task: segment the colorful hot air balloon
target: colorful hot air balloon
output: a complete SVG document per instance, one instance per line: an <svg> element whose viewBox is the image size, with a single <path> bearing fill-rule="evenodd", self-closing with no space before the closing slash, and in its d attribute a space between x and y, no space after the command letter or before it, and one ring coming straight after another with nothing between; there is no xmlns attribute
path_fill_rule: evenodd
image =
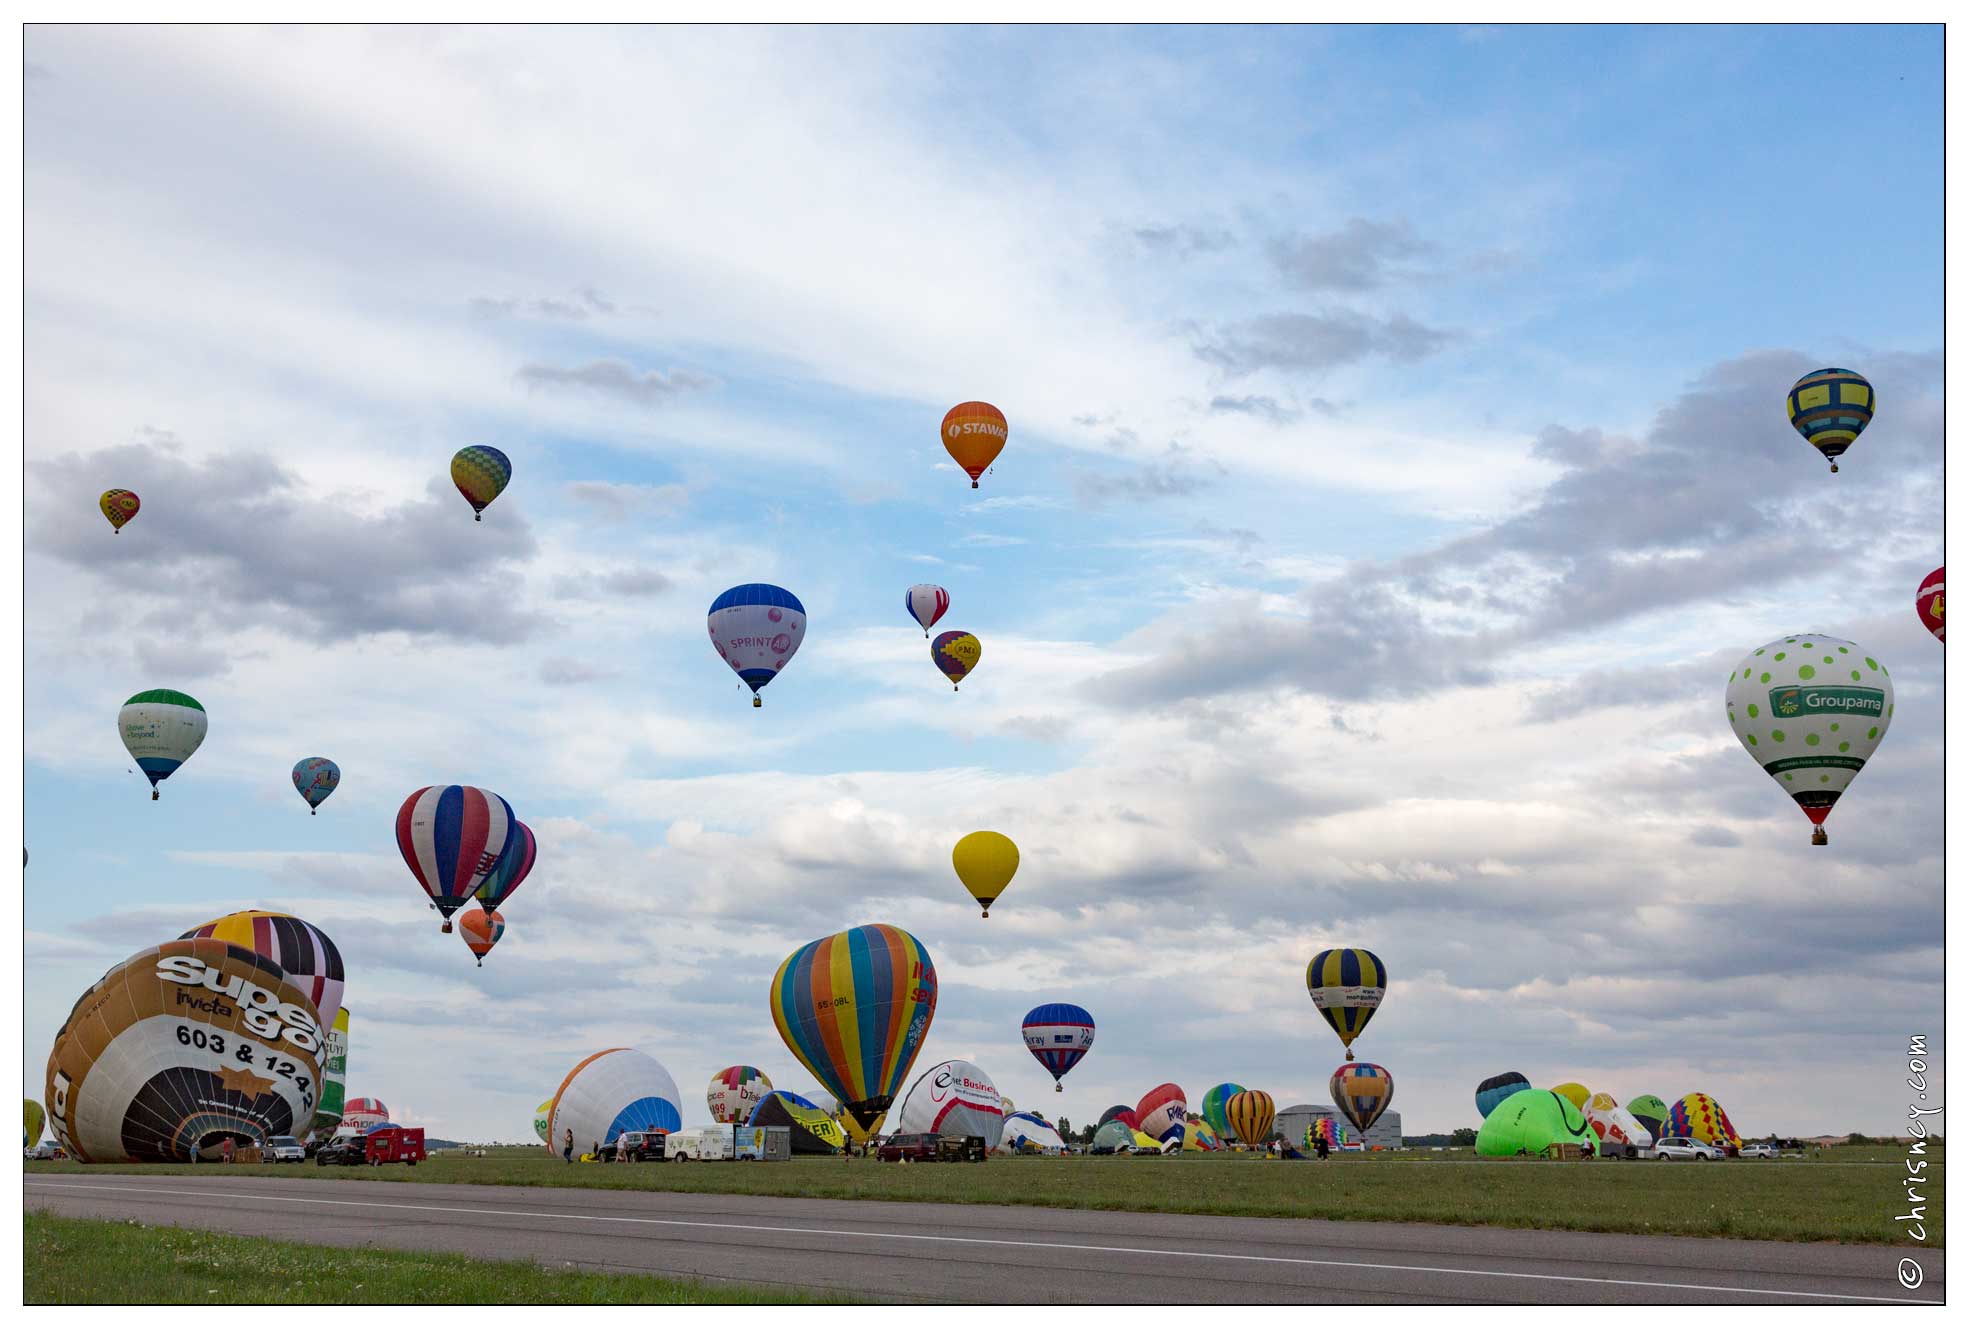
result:
<svg viewBox="0 0 1969 1329"><path fill-rule="evenodd" d="M113 967L79 999L56 1037L48 1060L45 1099L56 1138L70 1156L84 1162L183 1162L229 1138L253 1145L309 1130L320 1084L323 1034L314 1005L274 962L240 946L209 938L172 941L146 949Z"/></svg>
<svg viewBox="0 0 1969 1329"><path fill-rule="evenodd" d="M1112 1121L1122 1121L1131 1131L1140 1129L1140 1122L1133 1108L1120 1104L1109 1107L1102 1115L1098 1124L1104 1125Z"/></svg>
<svg viewBox="0 0 1969 1329"><path fill-rule="evenodd" d="M721 1124L747 1124L759 1101L774 1090L771 1082L763 1072L752 1066L734 1065L717 1072L711 1079L707 1092L707 1105L715 1122Z"/></svg>
<svg viewBox="0 0 1969 1329"><path fill-rule="evenodd" d="M967 1061L945 1061L927 1069L911 1086L896 1109L897 1131L909 1134L936 1134L949 1137L983 1137L987 1151L999 1147L1009 1112L995 1084L983 1069Z"/></svg>
<svg viewBox="0 0 1969 1329"><path fill-rule="evenodd" d="M334 1029L342 1004L345 982L343 958L333 941L313 924L291 915L256 910L239 911L203 924L180 935L180 940L211 938L246 948L278 964L290 982L301 989L311 1002L325 1031Z"/></svg>
<svg viewBox="0 0 1969 1329"><path fill-rule="evenodd" d="M784 588L755 582L734 587L719 595L710 608L707 621L710 639L720 655L752 692L754 707L763 705L758 692L774 679L796 653L804 637L806 614L800 601Z"/></svg>
<svg viewBox="0 0 1969 1329"><path fill-rule="evenodd" d="M1671 1105L1665 1126L1667 1135L1690 1138L1734 1150L1741 1147L1741 1139L1720 1104L1706 1094L1692 1093L1684 1096Z"/></svg>
<svg viewBox="0 0 1969 1329"><path fill-rule="evenodd" d="M1493 1110L1506 1099L1518 1092L1531 1087L1529 1080L1521 1073L1513 1071L1489 1077L1479 1083L1476 1090L1476 1105L1481 1117L1488 1117Z"/></svg>
<svg viewBox="0 0 1969 1329"><path fill-rule="evenodd" d="M541 1103L535 1110L533 1126L537 1136L543 1143L548 1142L548 1132L553 1102L551 1098Z"/></svg>
<svg viewBox="0 0 1969 1329"><path fill-rule="evenodd" d="M120 709L118 722L123 744L151 784L153 802L159 797L156 785L170 776L198 749L207 733L207 715L201 704L187 694L169 689L153 689L133 695Z"/></svg>
<svg viewBox="0 0 1969 1329"><path fill-rule="evenodd" d="M595 1053L579 1062L562 1081L552 1101L546 1147L557 1155L566 1133L572 1131L577 1154L599 1143L606 1150L622 1131L649 1130L674 1131L682 1126L681 1097L673 1077L659 1061L636 1049L614 1048Z"/></svg>
<svg viewBox="0 0 1969 1329"><path fill-rule="evenodd" d="M1944 567L1938 567L1924 579L1917 597L1916 608L1923 625L1940 641L1944 641Z"/></svg>
<svg viewBox="0 0 1969 1329"><path fill-rule="evenodd" d="M1173 1083L1165 1083L1150 1090L1138 1103L1135 1110L1140 1130L1162 1144L1181 1140L1187 1111L1187 1104L1183 1089Z"/></svg>
<svg viewBox="0 0 1969 1329"><path fill-rule="evenodd" d="M1271 1137L1275 1116L1275 1103L1267 1093L1255 1090L1242 1090L1232 1096L1226 1106L1226 1114L1230 1128L1229 1133L1249 1147L1262 1147Z"/></svg>
<svg viewBox="0 0 1969 1329"><path fill-rule="evenodd" d="M344 1005L336 1014L325 1034L322 1090L312 1123L314 1133L321 1139L331 1135L343 1120L349 1040L350 1010Z"/></svg>
<svg viewBox="0 0 1969 1329"><path fill-rule="evenodd" d="M461 915L459 921L460 934L468 947L477 959L477 967L482 967L483 960L503 936L506 923L497 911L475 907Z"/></svg>
<svg viewBox="0 0 1969 1329"><path fill-rule="evenodd" d="M935 1012L938 988L934 964L920 942L909 933L883 923L860 926L808 943L783 960L773 980L768 998L775 1024L788 1048L844 1106L850 1130L859 1144L873 1134L891 1105L921 1048Z"/></svg>
<svg viewBox="0 0 1969 1329"><path fill-rule="evenodd" d="M1331 1080L1330 1087L1335 1105L1360 1131L1363 1137L1391 1103L1394 1090L1392 1075L1382 1066L1365 1062L1348 1062L1336 1070Z"/></svg>
<svg viewBox="0 0 1969 1329"><path fill-rule="evenodd" d="M1226 1081L1207 1090L1203 1098L1200 1110L1203 1118L1218 1134L1232 1133L1227 1114L1227 1106L1230 1099L1238 1093L1244 1092L1244 1086Z"/></svg>
<svg viewBox="0 0 1969 1329"><path fill-rule="evenodd" d="M1729 678L1725 713L1744 748L1798 805L1815 827L1812 844L1828 843L1823 824L1834 805L1875 751L1894 714L1894 692L1887 669L1854 643L1818 634L1800 634L1773 641L1748 654Z"/></svg>
<svg viewBox="0 0 1969 1329"><path fill-rule="evenodd" d="M1876 405L1875 391L1865 377L1849 369L1825 368L1802 376L1787 393L1787 409L1792 425L1805 440L1818 448L1836 474L1839 468L1835 460L1849 448L1873 417Z"/></svg>
<svg viewBox="0 0 1969 1329"><path fill-rule="evenodd" d="M1084 1058L1094 1043L1095 1025L1090 1013L1076 1004L1057 1002L1037 1006L1027 1013L1022 1023L1022 1036L1030 1052L1055 1079L1057 1092L1064 1091L1059 1080Z"/></svg>
<svg viewBox="0 0 1969 1329"><path fill-rule="evenodd" d="M475 895L481 907L488 910L496 909L514 894L530 873L536 860L537 844L533 833L524 822L516 824L515 837L510 847L479 887Z"/></svg>
<svg viewBox="0 0 1969 1329"><path fill-rule="evenodd" d="M381 1100L371 1097L360 1097L346 1102L342 1124L358 1132L366 1131L389 1120L388 1110Z"/></svg>
<svg viewBox="0 0 1969 1329"><path fill-rule="evenodd" d="M1359 948L1336 948L1320 951L1307 966L1306 985L1316 1007L1343 1042L1347 1058L1352 1061L1351 1043L1361 1034L1384 998L1388 974L1375 953Z"/></svg>
<svg viewBox="0 0 1969 1329"><path fill-rule="evenodd" d="M757 1104L744 1124L753 1127L782 1126L788 1129L792 1154L839 1155L846 1146L846 1137L839 1121L804 1095L773 1089Z"/></svg>
<svg viewBox="0 0 1969 1329"><path fill-rule="evenodd" d="M1661 1138L1669 1113L1668 1105L1656 1095L1640 1095L1626 1103L1626 1110L1655 1138Z"/></svg>
<svg viewBox="0 0 1969 1329"><path fill-rule="evenodd" d="M1005 417L997 408L985 402L971 401L958 404L948 411L942 422L941 435L945 448L952 458L971 478L971 488L978 489L980 476L993 462L1005 446L1008 431Z"/></svg>
<svg viewBox="0 0 1969 1329"><path fill-rule="evenodd" d="M452 932L451 914L468 903L513 843L517 823L509 804L500 796L475 786L428 786L411 794L400 807L396 823L398 845L402 857L444 920L441 932Z"/></svg>
<svg viewBox="0 0 1969 1329"><path fill-rule="evenodd" d="M113 528L113 533L120 535L120 529L137 515L141 506L139 497L135 492L122 489L109 489L100 496L99 507Z"/></svg>
<svg viewBox="0 0 1969 1329"><path fill-rule="evenodd" d="M932 661L953 683L953 691L959 690L958 685L977 665L981 657L981 643L973 634L962 631L946 631L935 638L932 645Z"/></svg>
<svg viewBox="0 0 1969 1329"><path fill-rule="evenodd" d="M456 487L474 509L475 521L482 521L482 511L504 491L511 479L512 467L508 457L501 450L489 446L475 445L460 449L451 461L451 475Z"/></svg>
<svg viewBox="0 0 1969 1329"><path fill-rule="evenodd" d="M1475 1153L1485 1157L1544 1156L1556 1145L1576 1145L1589 1154L1597 1154L1597 1138L1581 1109L1553 1091L1525 1088L1507 1098L1486 1117L1475 1142Z"/></svg>
<svg viewBox="0 0 1969 1329"><path fill-rule="evenodd" d="M1552 1091L1583 1110L1586 1103L1591 1095L1589 1090L1583 1085L1577 1082L1568 1082L1552 1087Z"/></svg>
<svg viewBox="0 0 1969 1329"><path fill-rule="evenodd" d="M949 594L944 588L929 584L920 584L910 587L906 592L905 601L906 609L924 630L925 637L929 637L929 630L947 611L950 601Z"/></svg>
<svg viewBox="0 0 1969 1329"><path fill-rule="evenodd" d="M341 774L336 762L323 757L309 757L297 762L292 771L292 780L297 791L310 806L311 815L339 785Z"/></svg>
<svg viewBox="0 0 1969 1329"><path fill-rule="evenodd" d="M42 1105L31 1099L24 1099L24 1147L31 1148L39 1143L45 1127L46 1118Z"/></svg>
<svg viewBox="0 0 1969 1329"><path fill-rule="evenodd" d="M990 831L977 831L964 836L952 849L953 866L961 882L982 908L984 917L988 917L989 907L1003 894L1019 867L1019 852L1015 843L1004 835Z"/></svg>
<svg viewBox="0 0 1969 1329"><path fill-rule="evenodd" d="M1650 1147L1654 1141L1654 1134L1617 1102L1610 1093L1596 1093L1588 1100L1583 1109L1590 1125L1600 1140L1602 1154L1624 1154Z"/></svg>

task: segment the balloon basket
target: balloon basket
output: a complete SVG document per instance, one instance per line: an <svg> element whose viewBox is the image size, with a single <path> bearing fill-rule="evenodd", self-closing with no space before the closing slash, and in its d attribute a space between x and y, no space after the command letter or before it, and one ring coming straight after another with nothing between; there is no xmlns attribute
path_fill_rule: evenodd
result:
<svg viewBox="0 0 1969 1329"><path fill-rule="evenodd" d="M1063 1093L1063 1087L1064 1086L1057 1082L1055 1087L1056 1093Z"/></svg>
<svg viewBox="0 0 1969 1329"><path fill-rule="evenodd" d="M152 801L159 801L159 792L157 789L153 788L150 796Z"/></svg>
<svg viewBox="0 0 1969 1329"><path fill-rule="evenodd" d="M1825 846L1830 842L1824 827L1820 826L1814 828L1811 840L1811 844L1815 846Z"/></svg>
<svg viewBox="0 0 1969 1329"><path fill-rule="evenodd" d="M762 708L762 699L755 695L752 700L752 704L754 708Z"/></svg>
<svg viewBox="0 0 1969 1329"><path fill-rule="evenodd" d="M973 479L970 486L974 489L979 489L979 480Z"/></svg>
<svg viewBox="0 0 1969 1329"><path fill-rule="evenodd" d="M482 521L482 514L475 512L474 519L475 523Z"/></svg>
<svg viewBox="0 0 1969 1329"><path fill-rule="evenodd" d="M441 934L450 934L453 930L453 925L449 920L445 920L441 927Z"/></svg>

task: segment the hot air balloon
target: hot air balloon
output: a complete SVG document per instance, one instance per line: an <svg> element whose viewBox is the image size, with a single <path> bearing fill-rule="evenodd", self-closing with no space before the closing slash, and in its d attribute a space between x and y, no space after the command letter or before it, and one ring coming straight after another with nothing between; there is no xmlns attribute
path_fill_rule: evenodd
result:
<svg viewBox="0 0 1969 1329"><path fill-rule="evenodd" d="M914 936L890 925L870 923L808 943L783 960L772 982L768 1001L777 1029L789 1049L844 1106L851 1132L859 1144L873 1134L894 1101L926 1037L937 1004L937 973L928 953Z"/></svg>
<svg viewBox="0 0 1969 1329"><path fill-rule="evenodd" d="M1347 1058L1352 1061L1351 1043L1361 1034L1385 995L1388 974L1376 954L1360 948L1337 948L1320 951L1308 965L1306 980L1308 991L1317 1009L1343 1042Z"/></svg>
<svg viewBox="0 0 1969 1329"><path fill-rule="evenodd" d="M1094 1043L1095 1025L1090 1013L1076 1004L1055 1002L1041 1005L1028 1012L1022 1023L1022 1034L1027 1048L1056 1081L1056 1092L1064 1091L1059 1080L1084 1058Z"/></svg>
<svg viewBox="0 0 1969 1329"><path fill-rule="evenodd" d="M1005 1154L1033 1154L1057 1156L1065 1152L1065 1142L1053 1124L1037 1114L1026 1112L1013 1112L1006 1115L1003 1134L994 1152Z"/></svg>
<svg viewBox="0 0 1969 1329"><path fill-rule="evenodd" d="M1649 1148L1654 1142L1654 1135L1608 1093L1596 1093L1587 1102L1584 1109L1589 1125L1600 1139L1600 1154L1633 1157L1640 1150Z"/></svg>
<svg viewBox="0 0 1969 1329"><path fill-rule="evenodd" d="M929 584L920 584L910 587L906 592L905 601L906 609L924 630L925 637L929 637L929 629L942 617L949 607L950 597L944 588Z"/></svg>
<svg viewBox="0 0 1969 1329"><path fill-rule="evenodd" d="M489 446L475 445L460 449L451 461L451 475L457 489L473 508L476 521L482 521L482 511L504 491L511 479L512 467L508 457L501 450Z"/></svg>
<svg viewBox="0 0 1969 1329"><path fill-rule="evenodd" d="M1944 641L1943 595L1944 591L1944 567L1938 567L1924 579L1917 597L1916 608L1923 625L1940 641Z"/></svg>
<svg viewBox="0 0 1969 1329"><path fill-rule="evenodd" d="M972 489L979 488L979 477L993 462L1005 446L1008 431L1005 417L997 408L985 402L971 401L958 404L948 411L942 422L941 435L945 448L955 462L970 476Z"/></svg>
<svg viewBox="0 0 1969 1329"><path fill-rule="evenodd" d="M636 1049L610 1048L583 1059L563 1079L552 1101L546 1146L555 1155L561 1152L558 1144L570 1130L579 1153L598 1143L606 1150L621 1132L644 1130L676 1131L682 1124L679 1090L669 1072L654 1058Z"/></svg>
<svg viewBox="0 0 1969 1329"><path fill-rule="evenodd" d="M757 1103L745 1124L752 1127L780 1126L789 1129L791 1153L832 1155L841 1153L846 1145L846 1135L838 1121L820 1106L804 1095L773 1089Z"/></svg>
<svg viewBox="0 0 1969 1329"><path fill-rule="evenodd" d="M45 1112L39 1103L30 1099L24 1099L24 1147L31 1148L38 1144L45 1127Z"/></svg>
<svg viewBox="0 0 1969 1329"><path fill-rule="evenodd" d="M292 780L297 791L310 806L311 814L338 788L341 774L336 762L323 757L309 757L296 763L292 772Z"/></svg>
<svg viewBox="0 0 1969 1329"><path fill-rule="evenodd" d="M389 1120L388 1110L380 1100L372 1097L361 1097L346 1102L342 1124L358 1132L364 1132Z"/></svg>
<svg viewBox="0 0 1969 1329"><path fill-rule="evenodd" d="M1485 1119L1474 1146L1477 1154L1490 1157L1544 1156L1556 1145L1575 1144L1588 1154L1597 1154L1597 1138L1581 1109L1555 1092L1528 1088L1513 1094L1497 1106Z"/></svg>
<svg viewBox="0 0 1969 1329"><path fill-rule="evenodd" d="M1133 1108L1126 1105L1113 1105L1102 1114L1098 1124L1103 1125L1116 1120L1122 1121L1132 1130L1139 1130L1140 1122Z"/></svg>
<svg viewBox="0 0 1969 1329"><path fill-rule="evenodd" d="M334 1029L342 1003L345 980L343 958L332 940L314 925L291 915L254 910L232 913L181 934L180 941L207 937L247 948L279 965L289 982L300 988L314 1007L325 1031Z"/></svg>
<svg viewBox="0 0 1969 1329"><path fill-rule="evenodd" d="M1640 1095L1626 1104L1627 1111L1657 1140L1662 1136L1669 1113L1668 1105L1656 1095Z"/></svg>
<svg viewBox="0 0 1969 1329"><path fill-rule="evenodd" d="M1180 1141L1187 1111L1187 1104L1183 1089L1173 1083L1165 1083L1150 1090L1138 1103L1135 1110L1140 1130L1160 1143L1166 1144L1173 1140Z"/></svg>
<svg viewBox="0 0 1969 1329"><path fill-rule="evenodd" d="M1226 1114L1230 1128L1228 1132L1249 1147L1257 1148L1265 1145L1271 1137L1275 1115L1275 1104L1269 1095L1261 1091L1246 1089L1233 1095L1226 1106Z"/></svg>
<svg viewBox="0 0 1969 1329"><path fill-rule="evenodd" d="M756 1067L733 1065L718 1072L712 1077L707 1090L707 1105L715 1122L721 1124L747 1124L756 1104L774 1089L767 1076Z"/></svg>
<svg viewBox="0 0 1969 1329"><path fill-rule="evenodd" d="M712 643L726 663L752 691L754 707L762 706L759 691L772 681L797 652L805 634L806 616L801 602L784 588L755 582L734 587L719 595L708 612L708 629Z"/></svg>
<svg viewBox="0 0 1969 1329"><path fill-rule="evenodd" d="M79 999L56 1037L47 1065L46 1100L56 1138L70 1156L84 1162L183 1162L228 1138L255 1146L309 1129L320 1088L323 1033L312 1001L270 960L240 946L209 938L173 941L143 950L111 969Z"/></svg>
<svg viewBox="0 0 1969 1329"><path fill-rule="evenodd" d="M459 921L460 934L468 947L477 959L477 967L482 967L483 960L503 936L506 924L498 911L476 908L461 914Z"/></svg>
<svg viewBox="0 0 1969 1329"><path fill-rule="evenodd" d="M913 1083L897 1107L897 1131L909 1134L935 1134L952 1138L983 1137L987 1151L999 1147L1008 1114L999 1091L987 1073L971 1062L947 1060L929 1068Z"/></svg>
<svg viewBox="0 0 1969 1329"><path fill-rule="evenodd" d="M1836 460L1853 444L1872 418L1877 404L1873 388L1865 377L1849 369L1825 368L1802 376L1787 393L1787 409L1792 425L1805 440L1818 448L1836 474L1839 468Z"/></svg>
<svg viewBox="0 0 1969 1329"><path fill-rule="evenodd" d="M1479 1083L1476 1090L1476 1105L1481 1117L1487 1117L1498 1105L1515 1093L1532 1086L1523 1074L1513 1071L1489 1077Z"/></svg>
<svg viewBox="0 0 1969 1329"><path fill-rule="evenodd" d="M119 729L124 745L152 785L152 800L158 799L157 785L176 771L199 748L207 732L207 715L201 704L187 694L169 689L153 689L133 695L119 711Z"/></svg>
<svg viewBox="0 0 1969 1329"><path fill-rule="evenodd" d="M1359 1129L1363 1137L1391 1103L1394 1090L1392 1075L1382 1066L1365 1062L1349 1062L1335 1071L1330 1084L1333 1100L1340 1112Z"/></svg>
<svg viewBox="0 0 1969 1329"><path fill-rule="evenodd" d="M1796 802L1814 826L1813 845L1828 843L1823 824L1836 802L1875 751L1895 711L1893 688L1887 669L1854 643L1818 634L1800 634L1773 641L1749 653L1731 675L1726 692L1726 712L1733 730L1750 755Z"/></svg>
<svg viewBox="0 0 1969 1329"><path fill-rule="evenodd" d="M336 1014L325 1034L322 1090L312 1122L313 1132L319 1137L325 1138L333 1133L343 1120L349 1039L350 1010L344 1005Z"/></svg>
<svg viewBox="0 0 1969 1329"><path fill-rule="evenodd" d="M412 793L401 806L396 821L397 840L402 857L444 920L441 932L452 931L451 914L468 903L510 847L516 834L516 820L508 803L495 793L471 786L429 786Z"/></svg>
<svg viewBox="0 0 1969 1329"><path fill-rule="evenodd" d="M1230 1098L1244 1090L1244 1086L1226 1081L1207 1090L1201 1102L1201 1116L1220 1134L1232 1133L1227 1114L1227 1106Z"/></svg>
<svg viewBox="0 0 1969 1329"><path fill-rule="evenodd" d="M487 910L495 910L514 894L530 873L536 860L537 844L533 833L525 823L516 823L515 837L509 848L478 888L475 896L481 907Z"/></svg>
<svg viewBox="0 0 1969 1329"><path fill-rule="evenodd" d="M954 630L937 635L932 644L932 661L953 683L953 691L958 691L960 682L979 664L981 656L981 643L972 633Z"/></svg>
<svg viewBox="0 0 1969 1329"><path fill-rule="evenodd" d="M1019 852L1015 843L1004 835L990 831L976 831L965 836L954 846L952 857L954 869L967 890L981 905L984 917L988 917L989 907L1003 894L1019 867Z"/></svg>
<svg viewBox="0 0 1969 1329"><path fill-rule="evenodd" d="M551 1098L544 1101L536 1108L533 1125L536 1135L543 1143L548 1142L548 1132L553 1101Z"/></svg>
<svg viewBox="0 0 1969 1329"><path fill-rule="evenodd" d="M123 489L109 489L100 496L99 507L113 528L113 533L119 535L121 528L137 515L141 506L139 497L135 492Z"/></svg>
<svg viewBox="0 0 1969 1329"><path fill-rule="evenodd" d="M1703 1093L1689 1093L1671 1104L1664 1130L1668 1136L1685 1137L1735 1150L1740 1148L1741 1140L1727 1115L1714 1099Z"/></svg>
<svg viewBox="0 0 1969 1329"><path fill-rule="evenodd" d="M1583 1111L1586 1103L1590 1096L1590 1091L1582 1084L1575 1082L1567 1082L1552 1087L1552 1092L1557 1093Z"/></svg>
<svg viewBox="0 0 1969 1329"><path fill-rule="evenodd" d="M1099 1125L1089 1147L1089 1155L1098 1156L1132 1152L1134 1131L1124 1121L1112 1120Z"/></svg>

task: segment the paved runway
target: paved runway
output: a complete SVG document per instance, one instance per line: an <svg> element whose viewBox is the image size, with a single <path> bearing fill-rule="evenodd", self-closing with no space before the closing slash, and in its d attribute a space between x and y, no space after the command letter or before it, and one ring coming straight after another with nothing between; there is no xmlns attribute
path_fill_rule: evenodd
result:
<svg viewBox="0 0 1969 1329"><path fill-rule="evenodd" d="M103 1174L100 1178L26 1178L25 1206L73 1216L119 1218L345 1245L444 1251L612 1271L680 1275L866 1294L885 1299L983 1303L1254 1302L1743 1303L1790 1304L1939 1302L1944 1294L1942 1251L1417 1225L655 1192L214 1176ZM1911 1294L1897 1281L1897 1265L1908 1256L1920 1259L1926 1281Z"/></svg>

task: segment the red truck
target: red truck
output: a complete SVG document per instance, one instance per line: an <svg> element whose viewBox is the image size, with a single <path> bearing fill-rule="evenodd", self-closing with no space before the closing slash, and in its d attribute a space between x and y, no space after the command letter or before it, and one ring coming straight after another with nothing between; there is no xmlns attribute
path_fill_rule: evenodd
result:
<svg viewBox="0 0 1969 1329"><path fill-rule="evenodd" d="M315 1152L318 1166L335 1164L352 1166L366 1163L373 1166L397 1162L412 1166L426 1158L424 1129L389 1125L376 1128L363 1135L338 1135Z"/></svg>

